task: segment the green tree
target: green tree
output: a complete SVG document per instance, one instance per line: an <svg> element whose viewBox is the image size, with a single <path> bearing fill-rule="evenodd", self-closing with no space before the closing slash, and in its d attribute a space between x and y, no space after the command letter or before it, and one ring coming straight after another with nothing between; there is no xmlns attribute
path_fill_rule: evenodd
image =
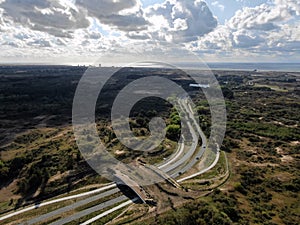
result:
<svg viewBox="0 0 300 225"><path fill-rule="evenodd" d="M175 124L170 124L172 125L168 125L166 129L167 129L166 135L167 137L168 138L172 140L177 140L179 138L181 130L181 127L180 126Z"/></svg>

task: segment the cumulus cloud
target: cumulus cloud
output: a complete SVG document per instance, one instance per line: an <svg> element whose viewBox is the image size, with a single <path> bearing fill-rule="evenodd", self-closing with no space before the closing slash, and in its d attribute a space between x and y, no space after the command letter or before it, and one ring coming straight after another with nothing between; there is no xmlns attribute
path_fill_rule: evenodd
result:
<svg viewBox="0 0 300 225"><path fill-rule="evenodd" d="M252 48L257 46L265 41L266 40L256 33L246 30L239 30L232 33L232 43L233 47L240 48Z"/></svg>
<svg viewBox="0 0 300 225"><path fill-rule="evenodd" d="M26 0L22 1L18 0L7 0L0 3L0 6L4 11L3 15L17 23L21 24L35 30L47 32L56 36L67 37L71 37L69 31L80 28L88 27L89 22L86 18L85 12L75 6L71 1L67 0Z"/></svg>
<svg viewBox="0 0 300 225"><path fill-rule="evenodd" d="M254 8L246 7L241 10L238 10L233 18L229 19L228 26L233 29L248 29L265 30L269 30L276 29L277 27L276 23L287 21L295 15L299 15L300 11L299 1L297 5L297 0L275 0L273 4L262 4Z"/></svg>
<svg viewBox="0 0 300 225"><path fill-rule="evenodd" d="M207 33L211 32L217 25L217 20L212 14L206 3L202 1L196 0L168 0L163 3L155 5L150 7L146 10L146 15L148 19L153 25L151 29L153 37L159 38L163 38L166 40L170 40L177 42L188 42L194 40L202 36Z"/></svg>
<svg viewBox="0 0 300 225"><path fill-rule="evenodd" d="M86 39L100 39L102 37L101 33L93 31L92 31L88 33L84 36Z"/></svg>
<svg viewBox="0 0 300 225"><path fill-rule="evenodd" d="M130 32L126 35L131 39L142 40L146 40L151 38L149 34L146 32Z"/></svg>
<svg viewBox="0 0 300 225"><path fill-rule="evenodd" d="M281 25L279 30L271 32L269 32L265 38L266 40L266 44L265 49L269 50L271 49L279 54L283 53L285 54L288 52L292 54L296 52L300 53L300 22L298 22L292 25L290 24L285 24Z"/></svg>
<svg viewBox="0 0 300 225"><path fill-rule="evenodd" d="M225 6L218 1L215 1L211 3L213 7L214 6L218 8L222 11L226 10L225 9Z"/></svg>
<svg viewBox="0 0 300 225"><path fill-rule="evenodd" d="M214 31L206 35L198 41L194 43L198 43L201 48L216 49L229 49L231 46L232 48L232 42L228 41L232 39L232 34L229 30L227 26L221 25L219 25Z"/></svg>
<svg viewBox="0 0 300 225"><path fill-rule="evenodd" d="M300 42L300 30L299 32L300 23L295 20L299 15L299 4L297 4L297 0L289 0L285 1L281 0L274 0L272 3L260 5L252 8L246 7L236 12L232 18L223 25L219 25L216 29L198 40L187 45L190 50L207 54L217 54L221 55L226 53L233 56L237 54L246 55L256 54L257 56L266 55L279 55L286 54L291 55L298 54L300 50L299 44Z"/></svg>
<svg viewBox="0 0 300 225"><path fill-rule="evenodd" d="M75 5L79 5L87 9L88 9L89 13L93 14L95 16L100 18L104 16L108 16L110 15L117 14L121 11L125 9L132 8L137 5L137 1L135 0L120 0L116 1L108 0L77 0Z"/></svg>
<svg viewBox="0 0 300 225"><path fill-rule="evenodd" d="M279 7L284 8L284 10L288 11L288 14L291 16L295 15L299 16L300 14L300 5L298 0L274 0L274 4Z"/></svg>
<svg viewBox="0 0 300 225"><path fill-rule="evenodd" d="M43 39L36 39L36 40L28 42L27 45L30 46L45 47L52 47L51 41Z"/></svg>
<svg viewBox="0 0 300 225"><path fill-rule="evenodd" d="M73 34L76 29L88 28L91 24L91 18L95 18L104 26L109 26L110 29L114 29L119 32L125 32L128 38L144 40L150 38L157 40L164 40L180 42L187 42L196 39L213 30L217 25L217 20L212 14L205 2L198 0L167 0L163 3L143 9L139 0L120 0L116 1L108 0L26 0L22 1L16 0L3 0L0 3L0 8L3 12L4 17L16 23L34 30L45 32L57 37L68 38L74 38ZM97 37L97 35L91 33L90 37ZM0 23L2 23L2 17Z"/></svg>
<svg viewBox="0 0 300 225"><path fill-rule="evenodd" d="M75 1L69 0L26 0L22 1L18 0L5 0L0 3L0 8L4 11L4 15L15 22L39 31L47 32L55 36L71 38L74 30L82 28L87 28L90 24L88 17L97 18L103 24L109 25L118 30L125 31L133 31L146 29L148 23L145 19L142 10L139 6L139 1L135 0L120 0L116 1L108 0L79 0Z"/></svg>
<svg viewBox="0 0 300 225"><path fill-rule="evenodd" d="M143 8L139 0L4 0L0 0L0 32L1 59L14 56L31 58L31 56L49 58L59 56L66 58L98 57L100 55L110 55L109 59L116 57L121 59L132 51L138 52L143 57L148 54L164 56L172 43L182 44L196 53L223 57L228 56L290 55L299 53L300 33L300 24L298 19L300 15L300 7L297 0L269 0L264 4L253 7L245 7L236 12L234 16L223 24L219 24L204 1L200 0L166 0L162 3ZM221 1L214 0L212 4L222 10Z"/></svg>
<svg viewBox="0 0 300 225"><path fill-rule="evenodd" d="M142 9L140 8L137 0L120 0L116 1L108 0L77 0L75 4L87 10L89 16L93 17L98 18L101 23L113 26L117 29L123 31L133 31L146 29L148 23L144 18Z"/></svg>
<svg viewBox="0 0 300 225"><path fill-rule="evenodd" d="M145 19L145 18L140 15L135 14L131 14L129 15L112 15L101 18L99 18L101 23L107 24L112 26L119 30L128 32L131 31L145 30L147 27L148 22Z"/></svg>

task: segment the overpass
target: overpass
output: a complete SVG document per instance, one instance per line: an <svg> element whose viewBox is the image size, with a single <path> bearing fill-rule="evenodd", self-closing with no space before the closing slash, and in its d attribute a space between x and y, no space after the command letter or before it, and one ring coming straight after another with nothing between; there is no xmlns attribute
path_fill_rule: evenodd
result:
<svg viewBox="0 0 300 225"><path fill-rule="evenodd" d="M119 171L115 171L114 178L115 176L115 182L118 184L120 184L128 186L139 198L143 203L148 203L146 202L149 198L148 195L142 187L137 183L129 177L128 176L124 174Z"/></svg>
<svg viewBox="0 0 300 225"><path fill-rule="evenodd" d="M180 184L178 184L178 182L166 173L155 166L151 165L144 164L145 168L146 168L152 171L158 175L159 176L163 178L163 180L167 181L169 183L173 186L177 188L181 188Z"/></svg>

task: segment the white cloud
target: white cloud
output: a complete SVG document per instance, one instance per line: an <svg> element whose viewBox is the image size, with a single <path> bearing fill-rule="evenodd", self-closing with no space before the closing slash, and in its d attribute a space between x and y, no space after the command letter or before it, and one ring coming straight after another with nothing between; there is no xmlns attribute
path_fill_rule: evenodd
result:
<svg viewBox="0 0 300 225"><path fill-rule="evenodd" d="M102 36L100 32L90 31L92 32L88 32L84 37L88 39L95 39L99 40Z"/></svg>
<svg viewBox="0 0 300 225"><path fill-rule="evenodd" d="M211 3L211 5L217 7L218 8L223 12L225 10L225 6L218 1L215 1Z"/></svg>
<svg viewBox="0 0 300 225"><path fill-rule="evenodd" d="M276 5L283 8L288 11L288 14L291 15L295 15L299 16L300 14L300 5L298 0L274 0L275 5Z"/></svg>
<svg viewBox="0 0 300 225"><path fill-rule="evenodd" d="M275 0L273 4L262 4L254 8L246 7L241 10L238 10L233 18L229 19L228 26L233 29L248 29L265 30L269 30L276 29L278 23L285 22L293 18L295 14L299 16L300 8L299 4L296 4L297 0Z"/></svg>
<svg viewBox="0 0 300 225"><path fill-rule="evenodd" d="M106 24L112 26L117 29L123 31L134 31L147 29L146 28L148 24L144 17L143 12L140 7L141 7L137 0L120 0L116 1L106 0L77 0L75 4L86 10L89 16L98 18L101 23Z"/></svg>
<svg viewBox="0 0 300 225"><path fill-rule="evenodd" d="M178 18L174 20L174 29L175 33L177 31L183 31L188 29L188 27L186 19L185 19Z"/></svg>
<svg viewBox="0 0 300 225"><path fill-rule="evenodd" d="M82 7L86 8L89 12L97 17L109 16L114 14L118 14L121 10L129 9L134 7L138 4L136 0L120 0L116 1L108 0L76 0L76 5L82 6Z"/></svg>
<svg viewBox="0 0 300 225"><path fill-rule="evenodd" d="M88 27L89 23L84 12L75 6L71 1L67 0L36 0L32 1L26 0L27 1L11 0L6 0L0 4L0 9L1 7L4 11L3 15L17 23L35 30L47 32L56 36L67 37L71 37L70 32L75 29Z"/></svg>
<svg viewBox="0 0 300 225"><path fill-rule="evenodd" d="M284 1L276 0L271 4L263 4L252 8L246 7L241 10L237 11L233 17L223 25L219 25L216 29L198 40L187 45L188 48L200 54L209 54L222 56L227 55L231 55L234 59L238 56L245 57L250 56L254 57L283 56L299 56L300 49L299 45L300 41L300 24L296 19L299 12L299 4L296 4L297 1L291 0Z"/></svg>
<svg viewBox="0 0 300 225"><path fill-rule="evenodd" d="M32 30L44 32L47 37L48 34L62 39L69 38L72 40L79 38L75 34L77 29L86 29L87 34L83 38L83 42L86 46L88 42L84 39L99 39L103 36L99 30L89 29L93 26L93 22L97 18L98 27L105 27L109 32L108 36L113 35L113 30L117 31L119 36L126 37L133 40L146 40L146 39L175 41L178 42L186 42L197 39L215 28L217 24L216 20L205 3L197 0L190 0L186 1L180 0L168 0L163 3L152 6L145 10L141 8L141 4L139 0L120 0L116 1L106 0L79 0L75 1L69 0L30 0L25 1L13 0L2 1L0 7L4 16L0 18L0 23L4 25L4 20L10 21L10 26L14 27L19 26ZM32 43L43 46L52 46L51 42L37 41L28 43L33 47ZM6 27L2 25L0 29Z"/></svg>
<svg viewBox="0 0 300 225"><path fill-rule="evenodd" d="M158 38L162 37L166 40L171 38L172 41L177 42L188 42L194 40L203 35L212 31L217 25L217 20L212 14L205 2L196 0L168 0L161 4L157 4L146 9L146 16L153 25L153 27L158 27L157 32L151 35ZM152 27L152 31L156 29Z"/></svg>
<svg viewBox="0 0 300 225"><path fill-rule="evenodd" d="M141 41L146 40L151 38L149 34L146 32L138 32L132 31L134 32L129 32L127 35L130 39L143 40Z"/></svg>
<svg viewBox="0 0 300 225"><path fill-rule="evenodd" d="M233 37L232 43L234 47L239 48L251 48L255 47L264 42L265 39L256 33L252 32L248 30L242 29L244 30L239 30L232 33L232 39Z"/></svg>
<svg viewBox="0 0 300 225"><path fill-rule="evenodd" d="M212 14L206 3L200 0L167 0L163 3L143 8L139 0L76 0L0 0L0 59L8 59L14 57L24 60L49 60L57 58L69 61L84 60L89 58L93 60L101 56L107 56L107 60L123 60L125 55L136 54L141 55L136 59L144 59L149 55L158 55L162 57L171 52L167 49L172 47L172 43L182 44L196 53L213 58L217 60L231 57L237 59L253 57L286 56L299 56L300 32L300 24L299 20L300 12L298 0L269 0L264 4L254 7L245 7L239 11L223 25L217 25L217 20ZM219 7L221 1L214 1L213 5Z"/></svg>

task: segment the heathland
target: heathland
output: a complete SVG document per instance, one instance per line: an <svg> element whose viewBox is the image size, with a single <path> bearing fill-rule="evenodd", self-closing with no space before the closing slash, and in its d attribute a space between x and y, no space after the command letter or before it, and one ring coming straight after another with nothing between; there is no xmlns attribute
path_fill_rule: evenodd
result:
<svg viewBox="0 0 300 225"><path fill-rule="evenodd" d="M133 206L119 217L112 221L112 224L123 224L127 222L133 224L168 224L297 224L300 220L300 112L300 73L292 72L227 71L213 71L221 86L226 103L227 113L227 128L220 160L216 167L210 171L182 184L183 188L192 193L190 198L180 193L173 192L162 185L153 188L157 193L157 198L166 198L165 202L154 206ZM87 67L51 66L1 66L0 72L0 215L29 204L82 190L92 190L109 181L95 172L85 161L77 148L72 127L72 104L75 91L82 74L86 71ZM138 157L152 164L162 161L175 151L180 134L180 116L169 102L156 98L148 98L138 103L131 112L130 125L136 136L149 136L148 124L151 118L159 116L165 119L167 126L167 137L155 151L148 153L130 151L117 140L110 123L110 113L111 105L119 90L135 79L152 74L167 75L188 91L193 98L198 115L201 127L207 136L210 130L210 113L209 106L202 92L189 86L191 82L179 73L170 74L165 69L128 68L122 70L122 74L117 74L104 89L96 107L96 120L100 138L117 158L125 162ZM33 217L30 213L24 217ZM15 217L9 221L14 222Z"/></svg>

